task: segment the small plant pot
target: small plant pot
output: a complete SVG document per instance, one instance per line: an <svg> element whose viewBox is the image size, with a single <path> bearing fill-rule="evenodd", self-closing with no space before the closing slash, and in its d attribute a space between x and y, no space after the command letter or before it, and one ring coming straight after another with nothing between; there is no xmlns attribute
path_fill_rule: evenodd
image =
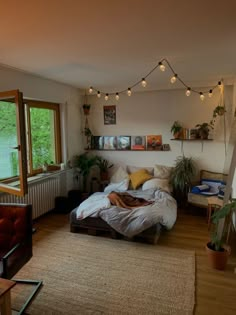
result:
<svg viewBox="0 0 236 315"><path fill-rule="evenodd" d="M90 109L84 108L83 107L84 115L88 116L90 112Z"/></svg>
<svg viewBox="0 0 236 315"><path fill-rule="evenodd" d="M105 181L108 180L108 172L100 172L100 177L101 181Z"/></svg>
<svg viewBox="0 0 236 315"><path fill-rule="evenodd" d="M176 131L173 135L175 140L176 139L179 139L181 135L181 132L179 131L177 133Z"/></svg>
<svg viewBox="0 0 236 315"><path fill-rule="evenodd" d="M230 254L230 248L224 247L223 247L221 251L215 251L212 247L211 243L209 241L206 246L206 250L208 258L209 263L212 268L219 270L225 270L227 264L228 258Z"/></svg>

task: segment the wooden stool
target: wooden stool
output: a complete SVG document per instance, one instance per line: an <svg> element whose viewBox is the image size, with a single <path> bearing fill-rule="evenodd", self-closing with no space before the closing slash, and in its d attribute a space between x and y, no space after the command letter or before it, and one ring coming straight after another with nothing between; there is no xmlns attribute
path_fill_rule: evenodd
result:
<svg viewBox="0 0 236 315"><path fill-rule="evenodd" d="M222 200L215 196L213 196L208 198L207 199L208 204L207 213L207 218L208 230L210 229L211 221L212 211L216 211L220 209L223 205L223 200Z"/></svg>

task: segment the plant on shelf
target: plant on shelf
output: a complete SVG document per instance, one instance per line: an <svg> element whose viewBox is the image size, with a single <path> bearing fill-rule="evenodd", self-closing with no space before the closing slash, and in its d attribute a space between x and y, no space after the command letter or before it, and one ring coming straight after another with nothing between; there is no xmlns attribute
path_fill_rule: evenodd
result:
<svg viewBox="0 0 236 315"><path fill-rule="evenodd" d="M211 266L216 269L223 270L225 269L230 251L230 247L226 245L227 233L229 229L229 225L232 219L231 216L232 212L236 210L236 201L224 205L221 209L215 211L211 217L213 225L210 242L207 243L206 248L207 253ZM223 230L220 234L219 228L220 220L226 218L223 226Z"/></svg>
<svg viewBox="0 0 236 315"><path fill-rule="evenodd" d="M196 173L196 169L195 162L192 157L187 157L183 156L179 156L176 160L175 165L172 170L170 176L170 182L173 188L173 192L176 199L181 205L185 205L185 204L187 200L187 195L190 189L192 182L193 179Z"/></svg>
<svg viewBox="0 0 236 315"><path fill-rule="evenodd" d="M109 168L113 167L113 164L110 164L108 160L103 158L104 157L97 156L96 165L99 167L100 171L100 176L101 180L108 180L108 172Z"/></svg>
<svg viewBox="0 0 236 315"><path fill-rule="evenodd" d="M179 139L181 134L182 128L181 124L177 121L174 121L174 122L171 128L171 132L172 132L175 139Z"/></svg>
<svg viewBox="0 0 236 315"><path fill-rule="evenodd" d="M87 183L88 177L90 173L92 167L96 165L97 157L98 156L91 155L87 152L80 155L75 155L73 159L73 165L79 169L79 174L82 175L83 182L82 187L82 191L85 192L86 192L87 188Z"/></svg>
<svg viewBox="0 0 236 315"><path fill-rule="evenodd" d="M197 124L196 126L197 128L197 132L200 138L203 139L208 139L209 134L210 130L210 129L214 129L214 127L212 123L210 122L211 123L203 122L205 123Z"/></svg>

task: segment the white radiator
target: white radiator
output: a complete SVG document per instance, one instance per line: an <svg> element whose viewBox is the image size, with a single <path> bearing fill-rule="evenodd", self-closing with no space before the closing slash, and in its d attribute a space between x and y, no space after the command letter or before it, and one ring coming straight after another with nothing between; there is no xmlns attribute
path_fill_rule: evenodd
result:
<svg viewBox="0 0 236 315"><path fill-rule="evenodd" d="M71 176L73 176L72 172L65 172L46 178L41 179L38 181L29 183L28 190L28 194L24 197L20 197L8 194L0 194L0 203L21 203L32 204L32 208L33 212L32 214L33 220L53 209L55 205L55 197L60 196L66 196L68 191L73 188L71 182Z"/></svg>

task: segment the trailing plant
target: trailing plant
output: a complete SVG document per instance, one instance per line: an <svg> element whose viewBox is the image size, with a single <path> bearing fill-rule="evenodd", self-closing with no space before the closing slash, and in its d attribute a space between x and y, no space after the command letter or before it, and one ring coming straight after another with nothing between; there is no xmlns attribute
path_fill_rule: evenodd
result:
<svg viewBox="0 0 236 315"><path fill-rule="evenodd" d="M214 126L215 120L217 116L221 116L225 114L226 110L224 106L223 106L217 105L219 106L216 106L213 112L212 120L210 122L211 125Z"/></svg>

